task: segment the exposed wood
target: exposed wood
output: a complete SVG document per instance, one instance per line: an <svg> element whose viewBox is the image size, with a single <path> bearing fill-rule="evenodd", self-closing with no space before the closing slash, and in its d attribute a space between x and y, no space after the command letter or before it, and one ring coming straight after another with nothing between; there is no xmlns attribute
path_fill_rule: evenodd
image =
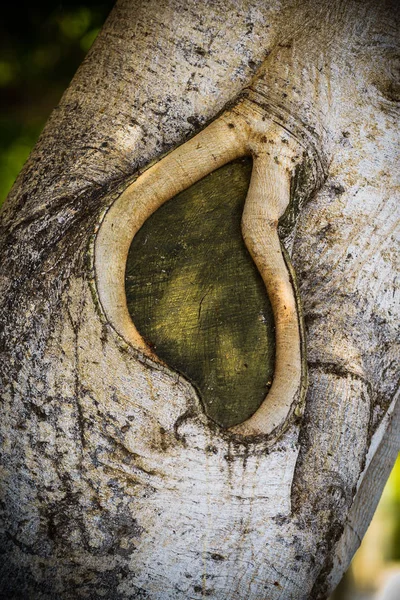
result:
<svg viewBox="0 0 400 600"><path fill-rule="evenodd" d="M161 359L191 381L199 392L206 414L225 428L249 418L261 404L272 382L274 367L275 343L273 314L263 282L244 244L241 234L241 219L252 168L249 158L222 167L165 204L149 218L133 239L127 261L125 285L129 312L138 330Z"/></svg>

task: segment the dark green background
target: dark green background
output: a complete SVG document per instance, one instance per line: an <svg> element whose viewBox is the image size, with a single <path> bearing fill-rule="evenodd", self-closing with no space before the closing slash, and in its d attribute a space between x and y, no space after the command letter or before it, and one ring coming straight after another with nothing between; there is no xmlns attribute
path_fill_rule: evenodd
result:
<svg viewBox="0 0 400 600"><path fill-rule="evenodd" d="M0 204L3 202L39 135L51 111L55 107L114 4L114 0L105 0L101 2L72 0L66 2L34 1L28 3L12 1L2 3L0 27Z"/></svg>

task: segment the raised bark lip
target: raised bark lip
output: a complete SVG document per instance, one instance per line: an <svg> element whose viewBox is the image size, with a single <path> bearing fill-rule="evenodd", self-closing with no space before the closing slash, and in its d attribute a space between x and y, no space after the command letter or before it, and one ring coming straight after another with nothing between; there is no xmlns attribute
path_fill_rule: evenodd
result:
<svg viewBox="0 0 400 600"><path fill-rule="evenodd" d="M279 220L285 212L290 202L290 184L293 170L303 159L304 148L290 132L268 117L259 106L244 100L218 118L198 134L151 166L129 185L104 214L94 242L94 264L97 295L106 319L128 344L156 363L167 367L151 350L137 330L128 312L125 288L125 273L127 257L132 239L143 224L162 204L217 169L236 159L249 155L253 157L253 169L242 220L243 238L263 279L273 309L277 341L274 380L269 392L259 408L249 419L225 431L239 439L250 437L275 440L284 432L296 408L297 417L302 414L307 382L305 362L305 348L300 303L295 288L294 274L288 256L283 256L277 229Z"/></svg>

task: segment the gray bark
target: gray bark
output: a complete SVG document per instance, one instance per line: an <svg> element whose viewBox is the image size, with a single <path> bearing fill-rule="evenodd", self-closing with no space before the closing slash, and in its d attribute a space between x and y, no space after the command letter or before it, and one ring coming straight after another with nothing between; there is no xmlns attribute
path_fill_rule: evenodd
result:
<svg viewBox="0 0 400 600"><path fill-rule="evenodd" d="M188 598L298 600L326 598L343 573L367 527L399 446L396 317L399 290L396 286L396 236L398 232L398 129L400 86L398 78L398 18L395 3L329 1L285 2L180 0L137 2L120 0L66 92L19 177L1 214L0 253L2 496L1 597L42 599L63 598ZM99 301L92 250L103 213L142 169L165 152L180 145L243 95L306 145L319 164L324 177L302 208L288 239L299 282L306 324L309 385L303 419L293 415L282 437L270 447L262 439L241 441L209 423L193 387L169 369L142 357L107 323Z"/></svg>

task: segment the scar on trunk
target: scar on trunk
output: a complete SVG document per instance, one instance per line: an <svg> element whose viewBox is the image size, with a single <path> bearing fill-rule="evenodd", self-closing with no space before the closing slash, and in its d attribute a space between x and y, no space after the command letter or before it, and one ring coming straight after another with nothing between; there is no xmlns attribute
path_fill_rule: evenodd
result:
<svg viewBox="0 0 400 600"><path fill-rule="evenodd" d="M263 281L272 309L275 332L275 351L272 384L261 404L250 416L227 430L239 436L267 435L275 438L282 432L291 415L300 412L306 388L305 352L300 308L295 286L295 276L288 256L281 244L278 233L278 223L289 206L291 180L295 167L302 161L302 149L297 139L273 120L260 113L260 108L245 100L225 113L201 132L163 158L138 177L121 195L105 215L95 241L95 264L98 295L106 317L117 332L131 345L157 362L162 362L134 324L128 309L125 282L127 259L133 239L151 215L165 203L218 169L244 157L252 157L251 176L241 220L241 230L244 243Z"/></svg>
<svg viewBox="0 0 400 600"><path fill-rule="evenodd" d="M252 157L245 157L217 169L167 202L150 216L132 240L127 260L125 282L128 309L135 326L156 354L171 368L183 375L197 390L206 415L224 429L245 421L256 411L269 390L273 380L275 349L274 321L270 302L262 279L244 243L241 232L241 220L251 175Z"/></svg>

